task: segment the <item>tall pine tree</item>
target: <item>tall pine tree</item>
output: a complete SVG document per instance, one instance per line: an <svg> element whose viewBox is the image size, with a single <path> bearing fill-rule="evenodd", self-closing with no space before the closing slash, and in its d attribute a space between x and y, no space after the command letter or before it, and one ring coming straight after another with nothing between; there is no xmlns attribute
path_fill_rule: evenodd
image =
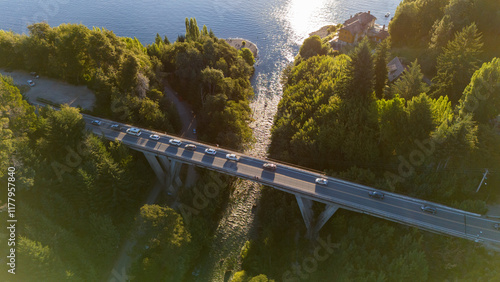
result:
<svg viewBox="0 0 500 282"><path fill-rule="evenodd" d="M391 89L391 93L398 94L402 97L408 100L419 95L428 91L429 87L421 80L424 78L417 60L415 60L399 79L392 85Z"/></svg>
<svg viewBox="0 0 500 282"><path fill-rule="evenodd" d="M474 23L466 27L456 34L455 39L449 42L442 53L437 60L437 74L434 78L434 89L433 93L435 97L444 96L448 96L451 102L456 104L460 98L472 75L479 67L480 63L479 55L481 54L483 44L482 37Z"/></svg>
<svg viewBox="0 0 500 282"><path fill-rule="evenodd" d="M388 51L390 44L389 40L387 39L380 43L377 47L375 55L375 79L374 88L376 95L379 99L383 98L384 88L387 82L388 76L388 71L387 67L388 59Z"/></svg>

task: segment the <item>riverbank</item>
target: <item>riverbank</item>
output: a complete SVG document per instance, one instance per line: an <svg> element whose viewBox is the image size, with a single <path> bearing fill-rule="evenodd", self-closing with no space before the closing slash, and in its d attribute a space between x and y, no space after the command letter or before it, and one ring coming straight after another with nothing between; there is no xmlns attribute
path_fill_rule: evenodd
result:
<svg viewBox="0 0 500 282"><path fill-rule="evenodd" d="M309 33L309 36L317 35L321 38L324 38L328 36L329 34L328 30L329 28L337 26L337 24L329 24L331 25L326 25L317 30L313 32Z"/></svg>
<svg viewBox="0 0 500 282"><path fill-rule="evenodd" d="M240 50L243 48L248 48L253 54L256 59L258 56L258 48L256 44L248 40L241 38L227 38L229 39L224 39L228 44L238 50Z"/></svg>

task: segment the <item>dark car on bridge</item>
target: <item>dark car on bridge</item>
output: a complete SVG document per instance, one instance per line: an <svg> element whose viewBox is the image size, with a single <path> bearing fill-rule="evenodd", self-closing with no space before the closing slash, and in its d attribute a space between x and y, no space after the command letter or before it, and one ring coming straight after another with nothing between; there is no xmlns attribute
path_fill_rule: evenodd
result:
<svg viewBox="0 0 500 282"><path fill-rule="evenodd" d="M122 128L121 127L119 124L112 124L110 127L111 129L117 131L121 131Z"/></svg>
<svg viewBox="0 0 500 282"><path fill-rule="evenodd" d="M263 169L270 171L275 171L277 167L276 164L270 163L264 163L263 165Z"/></svg>
<svg viewBox="0 0 500 282"><path fill-rule="evenodd" d="M375 191L370 191L369 194L370 197L380 199L384 199L384 194L380 192L373 190Z"/></svg>
<svg viewBox="0 0 500 282"><path fill-rule="evenodd" d="M437 209L435 207L428 205L422 205L421 208L422 211L427 212L432 214L436 214L437 213Z"/></svg>
<svg viewBox="0 0 500 282"><path fill-rule="evenodd" d="M196 150L196 145L192 144L187 144L185 147L185 149L193 151Z"/></svg>

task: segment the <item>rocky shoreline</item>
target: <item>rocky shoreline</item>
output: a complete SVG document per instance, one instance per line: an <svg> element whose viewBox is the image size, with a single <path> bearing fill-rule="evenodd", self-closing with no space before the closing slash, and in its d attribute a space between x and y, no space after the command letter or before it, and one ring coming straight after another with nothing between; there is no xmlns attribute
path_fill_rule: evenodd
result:
<svg viewBox="0 0 500 282"><path fill-rule="evenodd" d="M258 49L256 44L248 40L241 38L229 38L224 40L231 46L238 50L239 50L243 48L248 48L253 54L256 59L258 56ZM245 42L244 46L243 43L243 42Z"/></svg>
<svg viewBox="0 0 500 282"><path fill-rule="evenodd" d="M317 30L313 32L309 33L309 36L317 35L321 38L323 38L329 35L328 30L330 27L334 27L338 25L336 24L329 24L331 25L326 25Z"/></svg>

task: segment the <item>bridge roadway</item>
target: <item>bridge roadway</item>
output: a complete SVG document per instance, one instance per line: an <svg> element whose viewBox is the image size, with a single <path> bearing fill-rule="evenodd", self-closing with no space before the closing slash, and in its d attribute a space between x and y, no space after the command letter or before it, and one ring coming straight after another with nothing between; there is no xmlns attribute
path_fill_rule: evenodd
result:
<svg viewBox="0 0 500 282"><path fill-rule="evenodd" d="M103 123L99 126L91 125L91 121L96 118L84 114L84 119L89 130L110 140L119 140L131 148L136 150L165 156L183 163L191 164L257 182L305 198L346 209L371 215L436 233L450 235L480 242L500 243L500 230L496 230L493 226L497 222L480 215L456 209L442 205L385 191L380 191L386 195L382 200L369 197L368 192L375 190L369 187L346 181L324 176L315 172L279 163L275 172L263 170L262 165L268 161L225 149L221 149L201 143L144 129L140 137L130 135L125 132L129 125L119 124L123 127L120 132L110 129L110 125L115 122L98 118ZM438 209L435 215L421 211L422 204L430 204ZM230 161L225 158L227 153L234 153L240 157L238 162ZM314 183L317 177L324 177L328 179L328 185L324 186ZM172 138L182 140L182 145L178 147L167 143ZM213 156L204 153L205 148L213 148L217 150L217 154ZM186 144L193 144L197 146L195 151L183 149ZM160 136L158 142L149 138L150 134L156 134Z"/></svg>

